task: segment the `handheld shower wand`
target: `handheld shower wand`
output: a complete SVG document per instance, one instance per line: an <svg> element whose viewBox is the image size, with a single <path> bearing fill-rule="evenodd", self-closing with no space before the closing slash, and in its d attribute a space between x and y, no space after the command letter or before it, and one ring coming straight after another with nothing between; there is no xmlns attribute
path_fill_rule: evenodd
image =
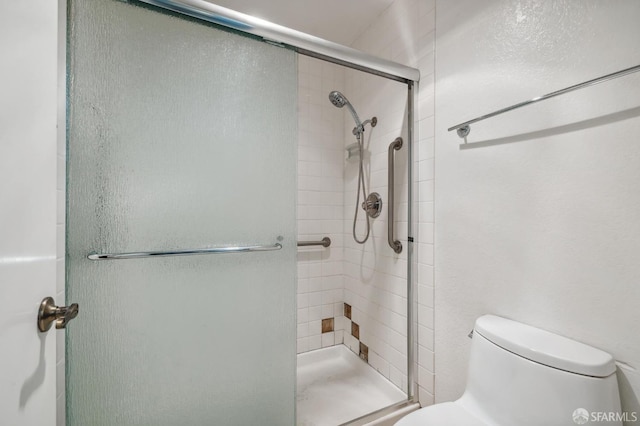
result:
<svg viewBox="0 0 640 426"><path fill-rule="evenodd" d="M347 107L351 114L357 126L353 130L354 135L364 132L364 126L370 123L373 128L377 125L377 120L376 116L371 119L365 120L365 122L361 121L358 115L353 107L346 97L339 91L332 91L329 95L329 99L333 105L339 108Z"/></svg>
<svg viewBox="0 0 640 426"><path fill-rule="evenodd" d="M359 170L357 196L352 232L355 241L360 244L364 244L367 241L370 234L370 216L367 207L367 203L376 203L367 199L367 193L365 187L365 181L363 165L364 126L369 124L374 128L377 124L377 118L373 117L362 122L352 105L344 95L338 91L332 91L329 95L329 99L334 106L341 108L346 105L354 120L356 125L352 132L356 137L359 149ZM363 199L367 200L363 205L363 209L367 210L366 219L366 234L363 240L359 240L356 234L356 227L358 211L359 210L361 189L362 189ZM381 208L382 204L377 195L378 199L377 207Z"/></svg>

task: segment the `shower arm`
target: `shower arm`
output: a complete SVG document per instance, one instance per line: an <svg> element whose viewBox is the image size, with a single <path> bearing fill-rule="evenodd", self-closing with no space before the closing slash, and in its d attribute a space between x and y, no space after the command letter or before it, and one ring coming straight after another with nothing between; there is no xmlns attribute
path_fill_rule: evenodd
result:
<svg viewBox="0 0 640 426"><path fill-rule="evenodd" d="M372 127L376 127L377 123L377 116L376 118L375 116L370 119L368 119L363 122L358 126L354 127L352 131L353 135L357 135L359 132L360 134L364 133L364 127L368 124L372 125L370 126Z"/></svg>

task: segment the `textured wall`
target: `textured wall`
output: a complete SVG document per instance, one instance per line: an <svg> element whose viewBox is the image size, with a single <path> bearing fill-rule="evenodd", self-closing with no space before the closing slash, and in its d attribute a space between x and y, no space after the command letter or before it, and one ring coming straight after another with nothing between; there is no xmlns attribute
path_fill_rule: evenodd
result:
<svg viewBox="0 0 640 426"><path fill-rule="evenodd" d="M640 250L640 152L638 148L640 125L640 73L521 109L474 125L465 150L459 147L460 140L448 127L499 108L640 63L640 26L640 3L631 0L614 2L584 1L527 2L500 0L437 1L436 72L436 307L436 400L452 400L463 392L470 341L466 336L478 316L491 312L567 336L612 353L619 362L619 376L625 409L639 411L640 379L640 340L638 336L640 290L638 254Z"/></svg>

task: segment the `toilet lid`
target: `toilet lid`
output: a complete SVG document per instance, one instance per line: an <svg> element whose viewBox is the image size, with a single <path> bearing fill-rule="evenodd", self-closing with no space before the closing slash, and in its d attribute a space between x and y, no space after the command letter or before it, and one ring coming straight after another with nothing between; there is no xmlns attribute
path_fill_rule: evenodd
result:
<svg viewBox="0 0 640 426"><path fill-rule="evenodd" d="M406 416L394 425L397 426L440 426L444 425L449 426L486 426L486 424L454 402L447 402L420 409Z"/></svg>
<svg viewBox="0 0 640 426"><path fill-rule="evenodd" d="M475 329L482 336L493 343L515 354L535 362L569 372L596 377L607 377L616 372L616 363L610 354L587 345L559 335L508 319L492 315L484 315L476 320Z"/></svg>

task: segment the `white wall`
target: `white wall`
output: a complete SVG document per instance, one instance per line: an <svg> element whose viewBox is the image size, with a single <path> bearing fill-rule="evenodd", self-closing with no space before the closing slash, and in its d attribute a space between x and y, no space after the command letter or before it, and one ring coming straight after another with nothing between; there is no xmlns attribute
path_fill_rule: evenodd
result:
<svg viewBox="0 0 640 426"><path fill-rule="evenodd" d="M57 172L58 148L56 140L57 104L57 84L58 2L40 0L25 2L3 2L0 6L0 49L4 62L0 70L0 195L2 206L0 213L0 298L2 305L0 316L0 346L3 352L0 367L0 410L3 425L54 425L56 421L56 330L41 335L36 328L36 316L39 303L45 296L56 296L56 268L65 229L58 225L57 200L65 197L57 188L64 189L64 167L60 176Z"/></svg>
<svg viewBox="0 0 640 426"><path fill-rule="evenodd" d="M610 352L618 361L624 409L640 412L640 342L639 336L640 254L640 74L632 75L474 124L465 149L458 148L461 140L446 128L490 111L640 63L640 3L633 0L611 2L587 1L524 2L505 0L437 1L436 74L436 282L435 305L436 401L453 400L463 392L470 341L466 336L478 316L491 312L564 335Z"/></svg>

